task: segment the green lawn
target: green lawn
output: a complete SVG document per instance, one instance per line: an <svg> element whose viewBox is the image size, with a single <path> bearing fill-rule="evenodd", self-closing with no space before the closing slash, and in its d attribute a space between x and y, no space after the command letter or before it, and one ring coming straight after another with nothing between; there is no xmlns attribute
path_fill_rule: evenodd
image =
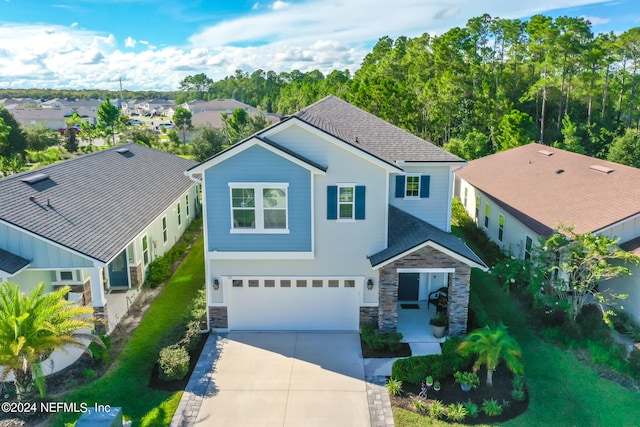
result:
<svg viewBox="0 0 640 427"><path fill-rule="evenodd" d="M201 234L187 256L152 304L130 340L104 376L94 382L67 394L64 399L69 402L86 402L91 406L95 403L123 408L124 415L133 421L133 426L164 426L168 425L178 405L182 392L173 393L151 389L147 387L152 369L157 357L158 342L164 332L182 319L182 315L189 307L198 289L202 288L205 281L204 270L204 246ZM78 416L67 414L56 419L54 425L61 426L74 420Z"/></svg>
<svg viewBox="0 0 640 427"><path fill-rule="evenodd" d="M640 418L640 396L614 382L599 378L595 372L571 355L537 338L529 327L523 312L519 310L506 293L497 285L489 274L474 269L472 276L472 292L476 293L483 304L491 320L504 322L523 348L525 368L525 378L530 398L528 411L521 416L502 424L508 426L631 426L637 425ZM432 420L397 408L393 408L396 427L421 426L442 426L451 424Z"/></svg>

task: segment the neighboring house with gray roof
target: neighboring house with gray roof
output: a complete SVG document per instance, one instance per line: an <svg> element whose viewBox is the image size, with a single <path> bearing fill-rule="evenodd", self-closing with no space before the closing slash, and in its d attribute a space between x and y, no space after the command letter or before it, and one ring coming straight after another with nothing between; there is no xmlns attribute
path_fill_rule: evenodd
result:
<svg viewBox="0 0 640 427"><path fill-rule="evenodd" d="M188 160L136 144L126 144L0 179L0 281L16 282L27 293L39 282L45 282L48 291L62 285L70 285L74 294L85 304L93 306L97 316L107 318L106 330L110 331L129 306L109 304L117 293L138 289L143 283L149 263L170 249L196 214L197 193L195 184L184 176L184 171L196 163Z"/></svg>
<svg viewBox="0 0 640 427"><path fill-rule="evenodd" d="M620 239L621 247L631 251L637 250L636 242L640 241L640 169L635 168L539 144L533 143L471 161L467 166L456 172L456 184L455 193L469 214L507 254L520 258L529 258L532 247L542 238L548 237L561 225L571 226L579 234L588 232ZM613 288L617 292L630 294L624 306L640 321L640 269L634 268L634 274L607 281L600 285L600 289Z"/></svg>
<svg viewBox="0 0 640 427"><path fill-rule="evenodd" d="M420 307L421 324L427 325L431 313L427 304L428 294L443 287L448 289L449 334L464 334L467 328L470 270L474 267L486 269L484 263L460 240L450 233L453 170L465 164L463 160L336 97L329 96L242 141L187 171L187 175L203 186L205 260L210 326L217 330L358 330L363 322L377 325L383 333L403 328L397 322L402 303Z"/></svg>

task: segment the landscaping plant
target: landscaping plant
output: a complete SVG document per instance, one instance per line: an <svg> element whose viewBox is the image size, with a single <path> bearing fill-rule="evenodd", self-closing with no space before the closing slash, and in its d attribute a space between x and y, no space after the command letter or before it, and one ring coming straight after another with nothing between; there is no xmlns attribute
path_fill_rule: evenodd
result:
<svg viewBox="0 0 640 427"><path fill-rule="evenodd" d="M515 374L522 374L524 370L524 366L521 360L522 355L522 351L517 341L510 336L507 332L507 328L504 324L500 323L498 327L492 329L488 325L484 328L472 331L462 343L458 347L459 352L463 355L477 354L477 359L473 366L476 372L482 365L486 366L487 374L486 383L490 388L493 384L492 379L494 371L500 361L504 360L509 370Z"/></svg>
<svg viewBox="0 0 640 427"><path fill-rule="evenodd" d="M488 400L484 400L482 404L482 410L486 415L493 416L497 416L502 414L503 409L499 403L494 399L490 399Z"/></svg>
<svg viewBox="0 0 640 427"><path fill-rule="evenodd" d="M402 381L397 380L393 378L389 378L387 381L386 386L388 393L394 396L398 396L402 394L402 388L403 384Z"/></svg>

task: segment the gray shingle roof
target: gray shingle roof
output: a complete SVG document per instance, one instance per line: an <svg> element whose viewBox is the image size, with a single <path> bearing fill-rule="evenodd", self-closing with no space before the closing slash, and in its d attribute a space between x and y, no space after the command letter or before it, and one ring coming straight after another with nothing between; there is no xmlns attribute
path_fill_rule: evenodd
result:
<svg viewBox="0 0 640 427"><path fill-rule="evenodd" d="M10 176L0 180L0 220L7 222L100 261L107 263L194 183L184 174L195 162L139 145L131 143L79 157L31 171ZM49 179L30 185L22 181L26 177L39 173L47 174ZM129 149L122 154L116 150Z"/></svg>
<svg viewBox="0 0 640 427"><path fill-rule="evenodd" d="M381 251L368 257L372 266L376 266L426 242L430 241L448 249L466 259L482 266L486 265L475 253L468 248L464 242L454 235L446 232L423 221L393 206L389 205L388 236L388 247Z"/></svg>
<svg viewBox="0 0 640 427"><path fill-rule="evenodd" d="M30 261L7 251L0 249L0 270L1 270L10 274L14 274L26 266L30 263Z"/></svg>
<svg viewBox="0 0 640 427"><path fill-rule="evenodd" d="M427 162L464 162L460 158L367 112L366 112L335 96L330 95L294 114L294 116L321 130L387 162L396 165L396 161Z"/></svg>

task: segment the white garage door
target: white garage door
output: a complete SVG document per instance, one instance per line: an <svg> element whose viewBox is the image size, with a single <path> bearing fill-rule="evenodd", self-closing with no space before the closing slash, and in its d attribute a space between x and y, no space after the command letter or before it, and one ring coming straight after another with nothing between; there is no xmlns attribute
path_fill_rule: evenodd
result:
<svg viewBox="0 0 640 427"><path fill-rule="evenodd" d="M347 330L354 331L359 329L359 295L362 285L362 279L290 278L240 278L234 277L227 283L228 297L228 321L230 330Z"/></svg>

